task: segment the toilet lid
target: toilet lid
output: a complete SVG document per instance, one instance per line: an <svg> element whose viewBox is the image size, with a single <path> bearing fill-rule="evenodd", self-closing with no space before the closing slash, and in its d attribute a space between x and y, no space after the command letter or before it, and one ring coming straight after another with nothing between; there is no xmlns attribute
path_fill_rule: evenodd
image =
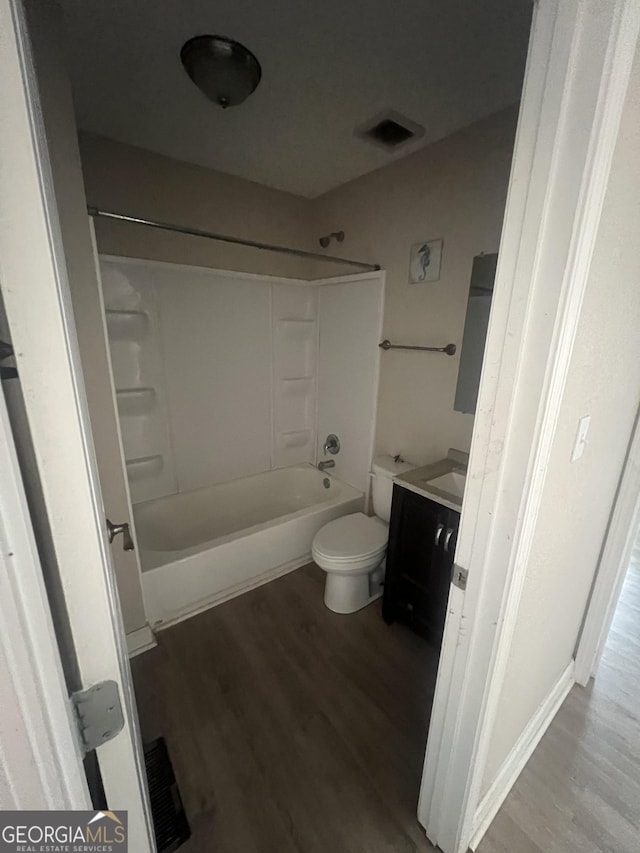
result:
<svg viewBox="0 0 640 853"><path fill-rule="evenodd" d="M321 529L315 537L313 543L313 550L321 556L345 559L354 558L361 558L384 551L388 540L388 527L382 520L376 517L368 517L361 513L353 513L330 522Z"/></svg>

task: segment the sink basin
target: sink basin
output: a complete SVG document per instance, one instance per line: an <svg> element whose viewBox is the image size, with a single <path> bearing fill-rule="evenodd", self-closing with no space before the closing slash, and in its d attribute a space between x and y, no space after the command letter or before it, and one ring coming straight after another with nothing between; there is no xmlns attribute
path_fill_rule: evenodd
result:
<svg viewBox="0 0 640 853"><path fill-rule="evenodd" d="M448 473L424 482L428 485L457 498L462 500L465 486L466 478L465 474L460 472L453 471Z"/></svg>

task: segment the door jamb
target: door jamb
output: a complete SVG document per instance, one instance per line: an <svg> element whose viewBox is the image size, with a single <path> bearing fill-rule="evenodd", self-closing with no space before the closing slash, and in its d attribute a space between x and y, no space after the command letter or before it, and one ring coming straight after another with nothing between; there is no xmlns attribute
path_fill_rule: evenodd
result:
<svg viewBox="0 0 640 853"><path fill-rule="evenodd" d="M575 676L577 683L585 686L596 672L613 619L629 564L631 554L640 526L640 412L639 408L602 550L599 563L575 657Z"/></svg>
<svg viewBox="0 0 640 853"><path fill-rule="evenodd" d="M418 816L430 840L448 853L462 853L477 837L481 785L518 610L546 472L562 398L634 54L640 22L640 4L635 0L617 0L607 9L593 0L539 0L536 6L494 297L481 383L456 563L470 570L466 593L452 587L424 768ZM568 222L554 244L560 208ZM568 163L580 162L580 173L562 175ZM575 133L576 124L589 130L586 139ZM569 198L560 197L562 188L569 182ZM592 75L583 74L588 55ZM502 791L495 811L506 795Z"/></svg>
<svg viewBox="0 0 640 853"><path fill-rule="evenodd" d="M0 59L6 91L0 114L0 221L0 257L4 303L13 341L32 440L67 607L80 674L85 688L108 678L118 683L126 724L118 736L98 748L97 752L110 809L129 809L128 835L132 845L140 852L156 850L139 730L124 635L104 525L104 516L71 304L65 256L23 0L0 0ZM44 662L33 660L34 672ZM68 761L74 763L77 756L69 754Z"/></svg>

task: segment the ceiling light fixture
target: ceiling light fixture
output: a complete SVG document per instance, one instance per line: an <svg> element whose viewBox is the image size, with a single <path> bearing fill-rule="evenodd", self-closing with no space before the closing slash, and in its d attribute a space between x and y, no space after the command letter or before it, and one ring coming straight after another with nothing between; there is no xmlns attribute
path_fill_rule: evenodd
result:
<svg viewBox="0 0 640 853"><path fill-rule="evenodd" d="M223 36L213 35L200 35L190 39L182 46L180 57L186 71L191 79L209 99L224 109L242 103L257 87L261 78L261 66L254 54L241 44Z"/></svg>

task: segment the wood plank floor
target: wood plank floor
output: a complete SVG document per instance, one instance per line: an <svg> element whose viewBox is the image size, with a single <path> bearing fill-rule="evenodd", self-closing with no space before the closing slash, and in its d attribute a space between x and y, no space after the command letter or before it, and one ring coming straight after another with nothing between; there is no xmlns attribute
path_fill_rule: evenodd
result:
<svg viewBox="0 0 640 853"><path fill-rule="evenodd" d="M640 850L640 548L636 547L597 677L587 688L574 687L519 778L478 849L477 853L636 853Z"/></svg>
<svg viewBox="0 0 640 853"><path fill-rule="evenodd" d="M378 602L351 616L334 615L322 604L324 573L310 565L160 633L158 648L132 660L143 738L165 736L194 836L180 851L186 853L361 853L433 850L416 820L416 807L437 665L437 653L402 625L385 626Z"/></svg>
<svg viewBox="0 0 640 853"><path fill-rule="evenodd" d="M182 853L346 853L432 850L416 820L416 803L437 663L435 651L401 626L385 626L377 604L347 618L330 613L322 603L323 574L311 565L161 633L158 648L132 661L144 738L166 737L194 835ZM482 853L638 853L640 849L640 551L636 549L597 679L586 689L574 687L477 850Z"/></svg>

